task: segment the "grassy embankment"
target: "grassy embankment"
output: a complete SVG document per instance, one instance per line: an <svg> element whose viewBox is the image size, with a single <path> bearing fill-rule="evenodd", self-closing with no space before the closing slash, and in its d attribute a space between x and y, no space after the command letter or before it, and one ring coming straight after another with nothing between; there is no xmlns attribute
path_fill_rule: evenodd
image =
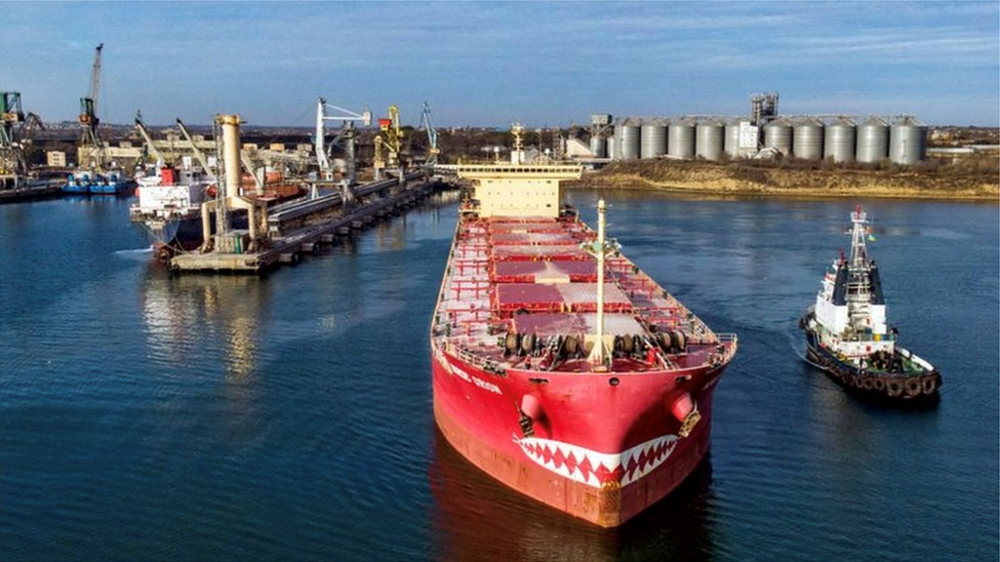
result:
<svg viewBox="0 0 1000 562"><path fill-rule="evenodd" d="M585 175L583 179L567 186L597 188L650 189L698 194L749 195L788 197L857 197L974 200L1000 201L1000 159L995 155L982 154L962 159L954 163L932 160L910 167L888 163L868 165L858 163L837 165L827 162L798 161L789 159L783 161L693 162L666 160L651 160L613 163L599 172Z"/></svg>

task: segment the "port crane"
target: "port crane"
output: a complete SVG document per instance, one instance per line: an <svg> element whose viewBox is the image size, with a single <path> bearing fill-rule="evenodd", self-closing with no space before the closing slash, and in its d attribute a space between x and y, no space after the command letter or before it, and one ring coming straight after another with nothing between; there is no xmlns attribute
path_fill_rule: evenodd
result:
<svg viewBox="0 0 1000 562"><path fill-rule="evenodd" d="M137 111L135 119L135 126L143 138L149 153L155 158L157 169L158 169L164 166L166 162L164 156L157 148L149 132L142 119L141 111Z"/></svg>
<svg viewBox="0 0 1000 562"><path fill-rule="evenodd" d="M23 113L21 102L21 96L19 92L0 92L0 174L26 174L28 170L26 151L32 139L33 132L35 127L44 128L39 117L33 113Z"/></svg>
<svg viewBox="0 0 1000 562"><path fill-rule="evenodd" d="M100 81L101 61L103 42L96 47L91 76L89 95L80 99L80 114L78 119L83 129L80 144L79 164L81 168L101 169L103 163L103 145L100 139L98 129L100 121L97 115L97 105Z"/></svg>
<svg viewBox="0 0 1000 562"><path fill-rule="evenodd" d="M205 155L197 146L191 134L183 122L180 118L176 118L176 122L182 134L190 145L194 154L205 174L215 177L215 173L211 167Z"/></svg>
<svg viewBox="0 0 1000 562"><path fill-rule="evenodd" d="M371 113L367 108L360 114L332 105L327 104L326 99L319 97L317 103L316 131L314 142L315 150L320 171L323 180L332 181L334 169L329 157L329 149L334 143L343 142L346 154L346 176L342 183L345 190L355 182L355 140L357 136L354 121L361 121L366 127L371 125ZM330 144L325 143L325 121L342 121L342 127ZM333 114L326 108L336 110Z"/></svg>
<svg viewBox="0 0 1000 562"><path fill-rule="evenodd" d="M375 180L382 180L382 170L396 167L403 168L400 159L403 135L399 125L399 111L397 106L393 104L388 108L388 118L379 119L378 123L381 134L376 135L374 139L374 158ZM404 173L400 170L400 181L403 182Z"/></svg>
<svg viewBox="0 0 1000 562"><path fill-rule="evenodd" d="M428 155L424 165L432 167L438 164L438 154L440 154L440 150L438 147L438 134L432 120L430 107L425 101L421 118L421 125L426 131L428 138Z"/></svg>

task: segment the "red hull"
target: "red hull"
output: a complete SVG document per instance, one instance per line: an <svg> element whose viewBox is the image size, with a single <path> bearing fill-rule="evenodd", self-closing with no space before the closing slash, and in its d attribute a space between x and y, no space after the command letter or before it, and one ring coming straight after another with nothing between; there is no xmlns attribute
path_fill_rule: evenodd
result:
<svg viewBox="0 0 1000 562"><path fill-rule="evenodd" d="M672 384L678 374L651 373L632 377L613 387L606 381L615 374L582 382L576 374L549 378L546 393L558 395L559 409L547 399L541 402L553 410L546 409L545 422L536 424L538 434L550 447L533 458L524 448L517 404L525 391L538 393L537 386L515 372L501 378L459 361L445 367L441 362L445 354L438 354L433 362L434 416L448 442L469 461L507 486L559 510L604 527L617 527L665 497L691 474L709 449L712 392L724 366L692 376L704 389ZM699 406L702 418L687 437L676 437L681 423L671 415L669 405L690 389ZM648 450L629 454L630 445L647 443ZM566 425L568 430L546 432L546 426ZM573 468L569 477L552 468ZM535 459L551 459L549 468ZM573 454L560 454L569 449Z"/></svg>

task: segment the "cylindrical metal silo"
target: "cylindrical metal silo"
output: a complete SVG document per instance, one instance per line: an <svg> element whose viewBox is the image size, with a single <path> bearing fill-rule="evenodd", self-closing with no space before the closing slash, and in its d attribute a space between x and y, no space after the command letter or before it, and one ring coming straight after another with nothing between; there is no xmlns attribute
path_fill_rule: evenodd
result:
<svg viewBox="0 0 1000 562"><path fill-rule="evenodd" d="M619 156L617 150L616 136L612 135L607 138L607 157L613 160L619 159Z"/></svg>
<svg viewBox="0 0 1000 562"><path fill-rule="evenodd" d="M740 126L738 120L730 120L725 124L724 137L724 152L731 158L739 158L739 140Z"/></svg>
<svg viewBox="0 0 1000 562"><path fill-rule="evenodd" d="M793 140L792 144L795 157L803 159L818 160L823 158L824 124L814 119L806 119L796 123L793 127Z"/></svg>
<svg viewBox="0 0 1000 562"><path fill-rule="evenodd" d="M621 124L615 126L615 135L618 144L617 148L620 152L619 157L622 160L631 160L638 159L640 154L640 128L638 125Z"/></svg>
<svg viewBox="0 0 1000 562"><path fill-rule="evenodd" d="M694 157L695 151L695 128L694 124L688 121L677 121L669 125L667 146L669 155L678 158L690 159Z"/></svg>
<svg viewBox="0 0 1000 562"><path fill-rule="evenodd" d="M641 126L640 153L642 159L654 159L667 153L667 130L666 126L660 123L651 122L653 123L646 123Z"/></svg>
<svg viewBox="0 0 1000 562"><path fill-rule="evenodd" d="M771 121L763 126L763 146L766 148L772 148L787 156L792 154L793 146L793 127L786 119L776 119Z"/></svg>
<svg viewBox="0 0 1000 562"><path fill-rule="evenodd" d="M890 126L889 147L889 157L892 162L902 164L915 164L926 158L927 126L911 117L905 117Z"/></svg>
<svg viewBox="0 0 1000 562"><path fill-rule="evenodd" d="M826 125L824 139L824 159L832 158L834 162L851 162L855 160L856 127L855 123L848 119L841 117Z"/></svg>
<svg viewBox="0 0 1000 562"><path fill-rule="evenodd" d="M703 158L710 161L717 161L722 157L724 146L724 125L717 121L712 120L699 122L696 127L696 157Z"/></svg>
<svg viewBox="0 0 1000 562"><path fill-rule="evenodd" d="M595 158L605 158L606 152L607 143L605 139L598 136L593 136L590 140L589 147Z"/></svg>
<svg viewBox="0 0 1000 562"><path fill-rule="evenodd" d="M889 142L889 127L885 121L877 117L873 117L857 127L856 158L858 162L869 163L875 163L888 158Z"/></svg>

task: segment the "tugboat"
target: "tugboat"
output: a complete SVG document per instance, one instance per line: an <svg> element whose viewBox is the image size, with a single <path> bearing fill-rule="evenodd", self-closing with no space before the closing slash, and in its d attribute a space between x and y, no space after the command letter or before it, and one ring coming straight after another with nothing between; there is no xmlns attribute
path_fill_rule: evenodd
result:
<svg viewBox="0 0 1000 562"><path fill-rule="evenodd" d="M842 251L824 277L815 303L800 320L799 327L805 331L807 342L806 360L823 371L847 390L869 397L898 402L935 398L942 383L940 373L929 362L896 344L899 330L886 324L886 306L878 268L867 252L866 239L870 234L870 224L866 213L859 205L852 214L852 244L850 258L845 258Z"/></svg>

